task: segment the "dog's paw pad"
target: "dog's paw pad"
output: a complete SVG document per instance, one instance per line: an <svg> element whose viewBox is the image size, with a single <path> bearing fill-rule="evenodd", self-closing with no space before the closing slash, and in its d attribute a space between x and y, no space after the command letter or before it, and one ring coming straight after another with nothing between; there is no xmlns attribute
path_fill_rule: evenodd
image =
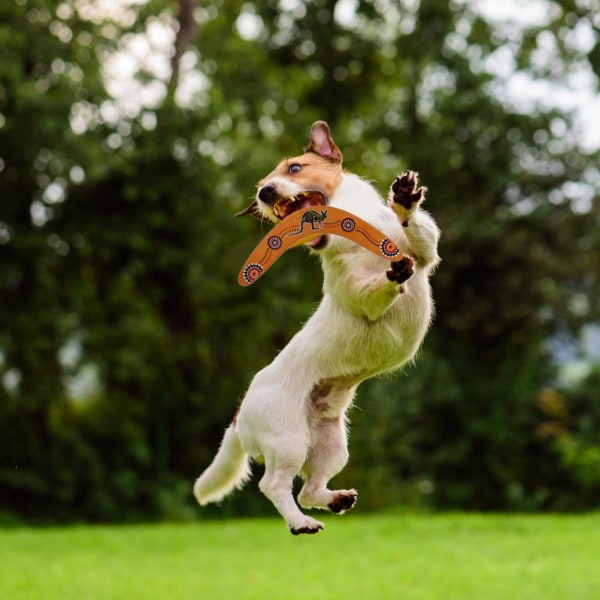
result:
<svg viewBox="0 0 600 600"><path fill-rule="evenodd" d="M408 280L414 273L414 263L413 259L407 256L405 256L398 261L391 262L391 269L387 270L386 273L387 278L391 281L401 284Z"/></svg>
<svg viewBox="0 0 600 600"><path fill-rule="evenodd" d="M328 508L334 513L338 514L342 514L352 509L356 503L358 494L356 490L349 490L338 493L332 502L328 504Z"/></svg>
<svg viewBox="0 0 600 600"><path fill-rule="evenodd" d="M399 176L397 176L391 187L391 202L398 204L409 210L416 204L423 200L426 189L425 187L418 187L418 174L413 171L409 171Z"/></svg>
<svg viewBox="0 0 600 600"><path fill-rule="evenodd" d="M305 515L301 515L300 518L294 519L294 521L288 523L290 531L293 535L308 534L314 534L322 530L324 527L323 523Z"/></svg>
<svg viewBox="0 0 600 600"><path fill-rule="evenodd" d="M324 529L324 525L322 523L316 522L316 524L297 528L290 528L291 533L296 536L302 534L315 534Z"/></svg>

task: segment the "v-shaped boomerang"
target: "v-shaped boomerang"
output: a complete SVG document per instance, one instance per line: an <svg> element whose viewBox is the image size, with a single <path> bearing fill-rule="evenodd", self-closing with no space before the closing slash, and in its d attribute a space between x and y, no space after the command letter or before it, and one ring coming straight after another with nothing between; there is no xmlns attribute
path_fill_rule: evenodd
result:
<svg viewBox="0 0 600 600"><path fill-rule="evenodd" d="M295 211L273 227L273 228L260 242L245 262L238 277L238 283L243 286L249 286L262 276L285 251L310 239L327 234L338 235L349 239L376 254L391 260L399 260L403 257L397 246L385 234L362 219L344 210L329 206L311 206Z"/></svg>

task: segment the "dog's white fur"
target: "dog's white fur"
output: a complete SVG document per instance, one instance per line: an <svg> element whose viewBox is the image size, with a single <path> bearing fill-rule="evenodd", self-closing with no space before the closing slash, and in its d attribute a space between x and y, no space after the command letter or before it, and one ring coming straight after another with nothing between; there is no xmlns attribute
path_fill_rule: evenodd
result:
<svg viewBox="0 0 600 600"><path fill-rule="evenodd" d="M344 467L348 458L345 414L361 381L398 368L414 358L432 319L433 307L428 278L439 259L437 253L439 230L431 217L420 208L420 202L409 208L393 202L392 191L387 205L367 181L341 169L341 154L333 142L326 123L316 122L311 131L311 151L333 163L339 162L341 177L327 203L357 215L381 230L414 260L414 274L404 283L391 282L385 274L391 263L344 238L330 235L327 245L319 251L324 275L323 298L313 315L274 360L254 377L234 421L226 430L222 444L213 462L195 483L194 492L200 504L219 501L235 487L241 487L250 475L249 458L264 461L265 473L258 486L281 513L292 533L314 533L323 528L323 523L303 514L293 498L292 482L300 474L305 482L298 496L298 503L305 508L329 509L341 513L353 507L357 495L355 490L328 490L327 482ZM273 186L281 196L292 196L307 189L306 184L280 168L260 182L261 189L266 185ZM257 198L256 207L267 219L274 220L270 206ZM306 177L319 178L318 165ZM303 156L285 163L302 160Z"/></svg>

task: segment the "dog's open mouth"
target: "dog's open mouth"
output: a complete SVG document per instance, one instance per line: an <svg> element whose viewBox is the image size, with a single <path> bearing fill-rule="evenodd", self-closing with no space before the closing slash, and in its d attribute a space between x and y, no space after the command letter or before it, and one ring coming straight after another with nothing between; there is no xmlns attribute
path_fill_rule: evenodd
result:
<svg viewBox="0 0 600 600"><path fill-rule="evenodd" d="M292 196L281 198L275 201L272 207L273 217L276 219L282 220L297 211L312 206L327 206L327 198L323 193L316 191L304 191ZM264 222L273 224L274 219L259 207L256 198L247 208L235 214L235 216L251 215L259 219ZM318 250L322 249L327 245L328 235L317 235L304 242L314 249Z"/></svg>
<svg viewBox="0 0 600 600"><path fill-rule="evenodd" d="M275 202L273 206L273 211L276 217L280 219L283 219L298 210L311 206L322 206L326 205L326 201L325 197L322 193L315 191L305 191L293 196L283 198Z"/></svg>

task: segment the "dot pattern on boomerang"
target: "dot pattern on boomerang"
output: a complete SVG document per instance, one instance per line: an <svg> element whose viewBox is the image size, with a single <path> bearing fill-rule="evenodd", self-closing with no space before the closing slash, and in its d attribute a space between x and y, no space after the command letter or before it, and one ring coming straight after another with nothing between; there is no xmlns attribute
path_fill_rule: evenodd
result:
<svg viewBox="0 0 600 600"><path fill-rule="evenodd" d="M243 286L249 286L265 273L285 251L312 238L328 234L333 234L349 239L374 253L390 260L400 260L402 255L396 244L382 232L362 219L344 210L329 206L319 207L309 206L294 212L278 223L260 242L247 259L238 276L238 283Z"/></svg>

